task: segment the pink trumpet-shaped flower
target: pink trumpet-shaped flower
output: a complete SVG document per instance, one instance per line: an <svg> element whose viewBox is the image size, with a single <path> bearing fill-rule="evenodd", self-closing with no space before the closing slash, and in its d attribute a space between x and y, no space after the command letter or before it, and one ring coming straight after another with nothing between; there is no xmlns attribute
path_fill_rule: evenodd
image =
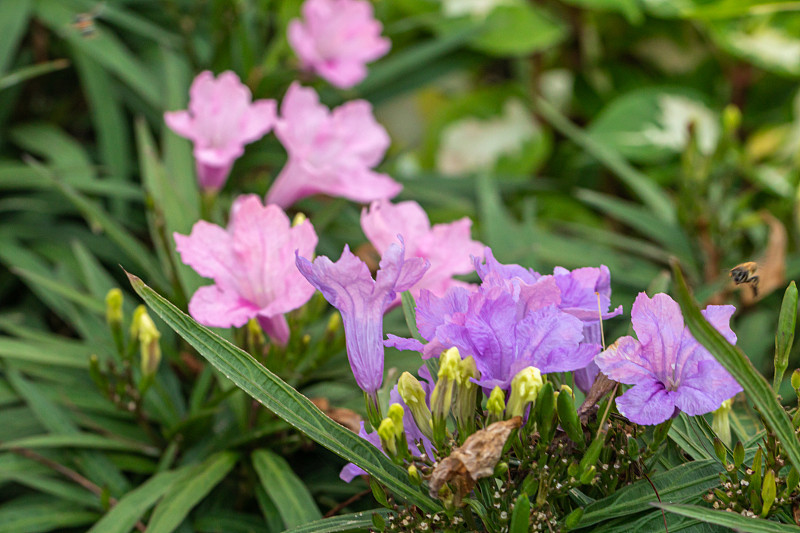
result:
<svg viewBox="0 0 800 533"><path fill-rule="evenodd" d="M430 261L431 266L421 281L410 289L414 297L419 298L421 289L429 289L434 296L440 297L452 286L473 287L469 283L452 279L454 275L471 273L473 269L473 258L483 258L484 244L470 239L472 222L467 216L451 223L431 226L426 213L418 203L410 201L393 204L386 200L372 202L369 209L362 210L361 225L365 234L378 252L382 255L395 239L398 233L405 237L407 255L425 258Z"/></svg>
<svg viewBox="0 0 800 533"><path fill-rule="evenodd" d="M295 82L289 88L281 105L281 115L275 127L275 133L288 152L288 161L268 191L267 202L287 207L302 198L316 194L344 197L361 202L394 197L403 187L387 175L371 171L381 160L390 143L390 139L384 128L374 120L370 103L363 100L351 101L331 111L319 101L317 93L311 88L305 88Z"/></svg>
<svg viewBox="0 0 800 533"><path fill-rule="evenodd" d="M290 44L302 62L303 68L315 72L334 86L345 89L353 87L364 79L367 73L366 64L379 58L386 54L392 45L389 39L381 37L382 26L380 22L374 19L372 5L366 0L306 0L302 8L303 20L295 19L289 22L287 36Z"/></svg>
<svg viewBox="0 0 800 533"><path fill-rule="evenodd" d="M264 206L256 194L237 197L232 208L230 221L227 230L205 221L196 222L189 236L173 234L183 262L195 269L202 276L214 279L215 284L197 289L189 304L189 312L201 324L214 327L242 327L250 318L257 318L268 335L280 344L286 344L290 335L284 314L305 304L316 291L297 270L295 263L295 253L305 256L312 256L317 242L317 235L308 219L293 228L285 213L275 205Z"/></svg>
<svg viewBox="0 0 800 533"><path fill-rule="evenodd" d="M230 71L223 72L217 79L210 71L204 71L195 78L190 89L190 99L188 110L168 112L163 115L168 127L178 134L193 141L198 178L201 188L213 191L221 189L226 181L235 160L243 154L245 145L258 140L271 130L276 120L276 101L263 99L253 102L250 90L241 82L236 74Z"/></svg>
<svg viewBox="0 0 800 533"><path fill-rule="evenodd" d="M403 240L399 244L393 243L384 254L375 280L371 275L368 266L353 254L346 245L339 260L335 263L325 256L318 257L312 262L298 255L296 262L298 269L323 295L328 302L341 312L345 334L348 358L358 386L373 397L382 383L384 362L383 327L383 315L398 293L409 289L423 276L429 265L426 260L419 258L405 258Z"/></svg>

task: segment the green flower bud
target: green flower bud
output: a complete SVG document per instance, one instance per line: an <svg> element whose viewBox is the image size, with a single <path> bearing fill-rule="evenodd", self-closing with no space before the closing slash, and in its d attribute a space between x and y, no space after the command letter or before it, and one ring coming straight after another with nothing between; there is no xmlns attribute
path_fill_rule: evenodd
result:
<svg viewBox="0 0 800 533"><path fill-rule="evenodd" d="M141 371L144 376L149 376L155 374L161 359L160 338L160 333L149 315L146 312L139 315L138 338L140 342L141 354Z"/></svg>
<svg viewBox="0 0 800 533"><path fill-rule="evenodd" d="M397 436L397 430L392 419L387 417L382 420L377 431L380 438L383 449L392 458L396 457L398 452L396 434Z"/></svg>
<svg viewBox="0 0 800 533"><path fill-rule="evenodd" d="M593 440L581 459L579 466L579 473L583 473L589 468L595 465L604 447L606 434L604 433Z"/></svg>
<svg viewBox="0 0 800 533"><path fill-rule="evenodd" d="M502 420L504 411L506 406L505 403L505 395L503 390L497 385L492 391L487 401L487 408L489 415L489 423L493 423Z"/></svg>
<svg viewBox="0 0 800 533"><path fill-rule="evenodd" d="M547 445L552 439L556 426L555 419L556 411L555 407L556 399L556 395L550 382L545 382L540 391L534 410L541 443Z"/></svg>
<svg viewBox="0 0 800 533"><path fill-rule="evenodd" d="M730 416L729 416L733 403L733 398L721 402L723 403L713 413L712 428L722 442L726 445L730 445L732 439L730 425Z"/></svg>
<svg viewBox="0 0 800 533"><path fill-rule="evenodd" d="M584 512L583 508L580 507L573 510L565 519L565 527L570 530L576 527L582 518Z"/></svg>
<svg viewBox="0 0 800 533"><path fill-rule="evenodd" d="M452 411L459 429L459 436L464 438L474 432L475 426L474 420L475 416L478 385L471 379L479 379L480 375L474 360L471 356L460 361L457 369L456 380L456 384L453 395L452 406Z"/></svg>
<svg viewBox="0 0 800 533"><path fill-rule="evenodd" d="M585 447L585 439L582 428L574 402L574 398L571 389L566 386L562 386L562 389L556 400L556 407L559 419L564 430L570 439L574 442L581 448Z"/></svg>
<svg viewBox="0 0 800 533"><path fill-rule="evenodd" d="M115 325L120 326L123 321L123 292L118 288L114 288L108 292L105 299L106 307L106 320L108 325L113 327Z"/></svg>
<svg viewBox="0 0 800 533"><path fill-rule="evenodd" d="M737 441L733 451L733 455L734 465L737 469L743 464L745 456L745 451L741 441Z"/></svg>
<svg viewBox="0 0 800 533"><path fill-rule="evenodd" d="M508 471L509 467L508 463L504 461L499 461L495 466L493 476L498 477L504 476Z"/></svg>
<svg viewBox="0 0 800 533"><path fill-rule="evenodd" d="M429 439L433 440L432 423L432 417L431 412L426 402L426 395L424 390L418 380L408 372L404 372L400 377L398 383L398 391L401 397L411 412L412 417L422 433Z"/></svg>
<svg viewBox="0 0 800 533"><path fill-rule="evenodd" d="M509 419L515 416L523 416L525 409L529 403L535 403L538 394L544 384L540 371L536 368L531 366L525 368L516 374L511 383L511 393L507 404L506 415Z"/></svg>
<svg viewBox="0 0 800 533"><path fill-rule="evenodd" d="M422 480L417 468L413 464L408 467L407 472L408 470L409 479L412 485L417 486L421 486Z"/></svg>
<svg viewBox="0 0 800 533"><path fill-rule="evenodd" d="M795 369L792 374L791 379L791 383L792 387L796 390L800 390L800 369Z"/></svg>
<svg viewBox="0 0 800 533"><path fill-rule="evenodd" d="M307 218L305 214L301 212L298 212L294 217L292 221L292 227L295 227L300 225L307 220Z"/></svg>
<svg viewBox="0 0 800 533"><path fill-rule="evenodd" d="M715 454L722 464L725 465L727 464L727 452L725 447L723 443L719 438L715 437L713 443Z"/></svg>
<svg viewBox="0 0 800 533"><path fill-rule="evenodd" d="M760 515L762 518L766 517L775 501L776 495L776 488L775 475L772 470L768 470L765 475L763 481L761 493L763 503L762 510Z"/></svg>
<svg viewBox="0 0 800 533"><path fill-rule="evenodd" d="M761 448L759 447L756 451L751 468L753 472L750 476L750 487L758 493L762 492L761 491L761 471L762 457L763 453Z"/></svg>
<svg viewBox="0 0 800 533"><path fill-rule="evenodd" d="M590 484L594 479L597 473L595 465L592 465L584 471L580 478L580 483L585 485L586 484Z"/></svg>
<svg viewBox="0 0 800 533"><path fill-rule="evenodd" d="M447 432L446 421L451 409L452 397L461 358L457 348L451 348L442 353L439 360L440 365L437 382L431 395L431 408L433 427L434 443L439 449L443 445Z"/></svg>
<svg viewBox="0 0 800 533"><path fill-rule="evenodd" d="M91 378L102 394L106 395L108 391L108 379L101 369L98 357L96 354L92 354L89 359L89 370Z"/></svg>
<svg viewBox="0 0 800 533"><path fill-rule="evenodd" d="M786 489L785 493L787 497L794 491L800 481L800 471L798 471L796 467L793 466L787 476L786 481Z"/></svg>
<svg viewBox="0 0 800 533"><path fill-rule="evenodd" d="M730 104L723 110L722 122L723 124L723 131L732 136L738 129L741 123L742 115L740 109L734 105Z"/></svg>
<svg viewBox="0 0 800 533"><path fill-rule="evenodd" d="M341 317L340 313L336 312L331 315L326 328L326 334L333 335L340 329L342 321L341 322Z"/></svg>
<svg viewBox="0 0 800 533"><path fill-rule="evenodd" d="M395 428L395 435L398 439L404 432L404 425L403 423L404 411L403 407L399 404L391 404L388 410L387 417L392 420Z"/></svg>
<svg viewBox="0 0 800 533"><path fill-rule="evenodd" d="M138 305L134 311L133 316L131 322L130 331L130 335L132 339L138 339L139 333L139 325L141 320L141 316L147 313L147 308L143 305Z"/></svg>

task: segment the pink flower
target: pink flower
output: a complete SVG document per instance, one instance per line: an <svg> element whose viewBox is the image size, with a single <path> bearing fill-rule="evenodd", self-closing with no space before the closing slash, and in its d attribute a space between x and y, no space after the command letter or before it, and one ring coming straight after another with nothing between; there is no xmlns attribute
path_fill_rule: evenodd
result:
<svg viewBox="0 0 800 533"><path fill-rule="evenodd" d="M370 170L379 163L390 143L389 136L383 127L375 121L370 104L363 100L351 101L331 111L320 103L317 93L294 82L288 90L281 105L281 113L274 130L288 152L288 160L267 194L267 202L287 207L302 198L319 193L347 198L360 202L394 197L403 187L387 175Z"/></svg>
<svg viewBox="0 0 800 533"><path fill-rule="evenodd" d="M315 291L295 266L295 251L302 256L311 257L317 243L317 236L309 220L292 228L285 213L275 205L264 206L257 195L247 195L238 197L232 207L230 220L227 230L205 221L196 222L189 236L173 234L183 262L195 269L202 276L214 279L215 284L197 289L189 304L189 312L201 324L214 327L239 327L255 316L267 334L279 343L284 345L289 337L288 325L283 314L304 305Z"/></svg>
<svg viewBox="0 0 800 533"><path fill-rule="evenodd" d="M189 110L164 113L164 118L168 127L178 134L193 141L199 183L202 188L208 190L220 190L225 183L235 160L244 153L244 145L258 140L273 128L276 118L276 102L272 100L257 100L253 103L250 90L241 82L236 74L230 71L223 72L217 79L210 71L204 71L195 78L190 89Z"/></svg>
<svg viewBox="0 0 800 533"><path fill-rule="evenodd" d="M372 203L368 211L364 208L361 215L361 225L364 233L379 253L383 254L396 239L396 235L401 234L406 242L406 255L428 259L431 265L424 278L410 289L416 299L422 289L428 289L437 297L442 297L449 287L455 286L470 287L467 283L452 279L453 275L471 273L475 267L471 256L483 259L484 245L471 239L471 229L472 221L466 217L450 223L431 226L427 215L418 203L411 201L394 204L384 199Z"/></svg>
<svg viewBox="0 0 800 533"><path fill-rule="evenodd" d="M304 68L315 72L333 85L343 89L353 87L364 79L367 73L366 64L379 58L387 53L392 44L388 39L380 37L382 29L381 23L374 19L372 6L368 1L358 0L306 0L302 8L304 20L295 19L289 22L287 36L290 44L300 59Z"/></svg>

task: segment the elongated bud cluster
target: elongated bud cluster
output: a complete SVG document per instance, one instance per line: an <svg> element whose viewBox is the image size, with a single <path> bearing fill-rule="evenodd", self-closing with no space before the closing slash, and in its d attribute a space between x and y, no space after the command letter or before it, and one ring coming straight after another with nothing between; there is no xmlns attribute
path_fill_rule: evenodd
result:
<svg viewBox="0 0 800 533"><path fill-rule="evenodd" d="M512 379L511 386L511 391L506 410L506 417L523 416L526 408L528 404L534 404L539 393L544 383L540 371L536 368L531 366L523 369Z"/></svg>
<svg viewBox="0 0 800 533"><path fill-rule="evenodd" d="M161 359L160 334L153 321L143 306L139 306L134 315L134 323L131 330L135 332L140 344L141 356L141 369L143 376L147 377L155 374Z"/></svg>
<svg viewBox="0 0 800 533"><path fill-rule="evenodd" d="M721 406L713 412L712 428L725 445L731 445L730 413L733 403L733 399L731 398L722 402Z"/></svg>
<svg viewBox="0 0 800 533"><path fill-rule="evenodd" d="M488 423L490 424L502 420L505 409L506 408L504 391L497 385L492 391L487 401L487 408L489 415Z"/></svg>
<svg viewBox="0 0 800 533"><path fill-rule="evenodd" d="M556 425L556 395L550 382L545 382L539 393L535 410L537 427L540 435L540 443L545 443L549 444L552 440Z"/></svg>
<svg viewBox="0 0 800 533"><path fill-rule="evenodd" d="M437 448L442 448L446 435L446 419L450 412L454 388L461 358L457 348L450 348L441 354L439 362L440 365L437 382L431 395L431 407L434 442Z"/></svg>
<svg viewBox="0 0 800 533"><path fill-rule="evenodd" d="M408 372L404 372L400 377L398 383L398 392L408 408L414 421L422 433L429 439L433 440L432 419L431 411L426 402L426 394L422 386L416 378Z"/></svg>
<svg viewBox="0 0 800 533"><path fill-rule="evenodd" d="M480 378L480 374L474 360L471 356L460 361L458 365L456 377L456 384L453 395L452 404L452 411L459 430L459 436L464 439L475 430L475 415L478 390L478 385L471 380Z"/></svg>
<svg viewBox="0 0 800 533"><path fill-rule="evenodd" d="M382 420L377 430L381 443L383 449L389 456L393 458L397 456L398 451L396 433L396 426L393 420L387 417Z"/></svg>
<svg viewBox="0 0 800 533"><path fill-rule="evenodd" d="M561 425L569 438L581 448L585 447L585 439L575 404L573 392L568 386L562 385L561 390L556 400L556 408Z"/></svg>

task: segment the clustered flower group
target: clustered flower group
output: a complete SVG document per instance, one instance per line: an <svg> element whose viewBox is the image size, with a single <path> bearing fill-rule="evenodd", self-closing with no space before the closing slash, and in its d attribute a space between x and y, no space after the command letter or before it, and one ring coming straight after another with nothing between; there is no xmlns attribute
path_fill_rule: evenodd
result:
<svg viewBox="0 0 800 533"><path fill-rule="evenodd" d="M363 437L393 455L432 453L448 432L446 420L451 415L459 431L474 432L476 405L484 406L491 421L525 416L548 374L572 372L576 386L588 392L599 371L630 388L615 401L619 412L636 424L652 425L667 421L681 411L693 416L711 411L743 389L686 329L678 305L666 294L638 295L630 316L638 339L624 336L606 349L602 346L602 321L621 315L623 306L611 309L610 271L604 266L568 270L557 266L550 275L496 260L491 249L472 239L469 218L433 226L417 202L390 203L402 186L387 175L375 171L391 142L385 130L374 118L368 101L350 101L331 111L321 103L315 91L296 82L289 87L279 108L274 100L255 100L235 74L202 72L191 85L189 109L165 114L168 127L193 141L200 188L212 193L222 188L236 159L242 155L245 146L273 130L289 156L262 203L257 195L240 196L233 204L227 229L202 220L194 225L190 235L174 235L182 260L215 284L198 289L189 303L190 313L203 325L238 328L254 318L277 345L285 345L291 336L285 314L306 304L316 289L342 314L348 358L357 384L365 392L375 434L360 430ZM340 88L352 87L366 76L365 64L388 52L390 45L366 0L306 0L302 19L291 22L287 36L304 66ZM322 256L312 260L318 239L311 222L300 216L293 225L283 209L314 193L339 196L370 205L361 212L361 229L382 258L376 275L346 246L336 262ZM419 380L406 372L390 393L391 403L386 419L382 415L377 393L384 379L384 346L419 352L423 359L439 359L436 381L424 365ZM399 293L406 291L416 298L416 323L422 340L383 335L383 314L399 304ZM729 325L733 306L709 306L703 314L732 344L737 340ZM481 282L476 285L453 278L474 271ZM350 480L361 471L350 464L341 475Z"/></svg>

